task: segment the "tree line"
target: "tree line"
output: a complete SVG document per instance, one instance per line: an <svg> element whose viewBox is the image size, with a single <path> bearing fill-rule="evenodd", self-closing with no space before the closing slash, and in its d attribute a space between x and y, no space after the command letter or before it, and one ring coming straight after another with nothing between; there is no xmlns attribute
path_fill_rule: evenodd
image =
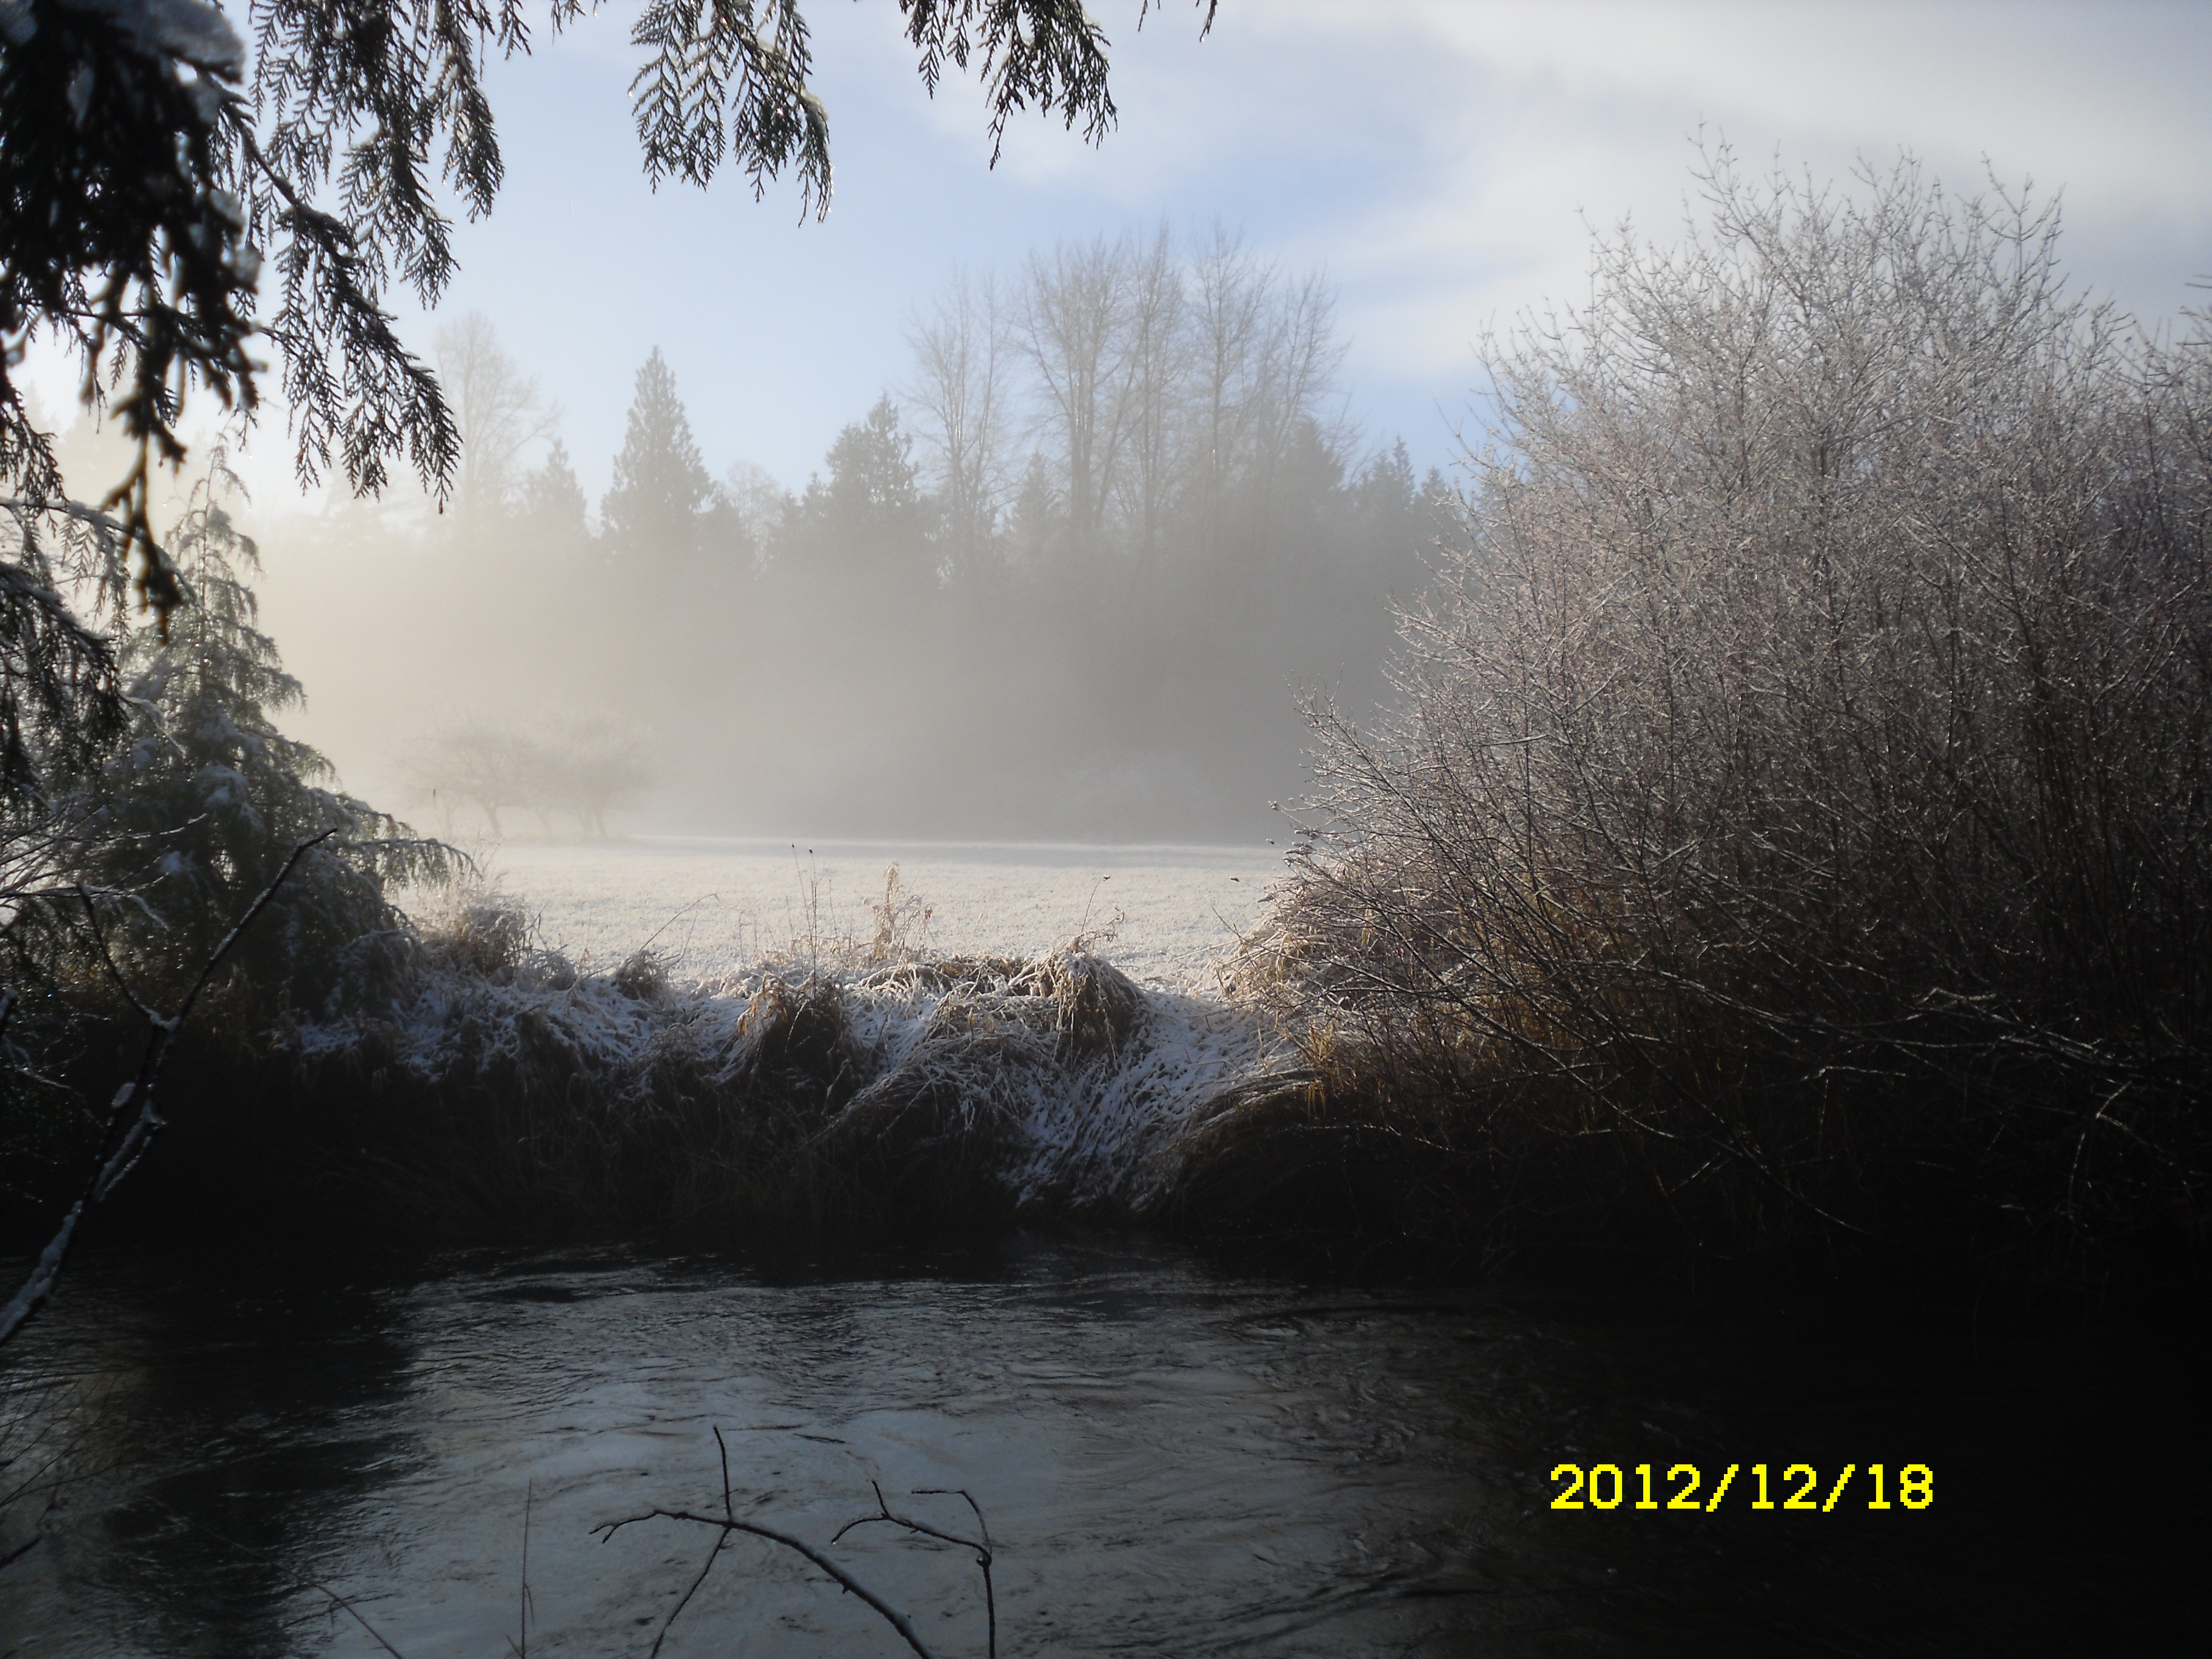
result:
<svg viewBox="0 0 2212 1659"><path fill-rule="evenodd" d="M705 817L866 830L1197 836L1247 828L1299 778L1301 683L1374 702L1392 636L1387 598L1418 588L1437 480L1419 481L1402 443L1367 449L1342 416L1344 346L1325 280L1261 259L1221 231L1102 237L1037 251L1013 274L959 275L911 317L903 370L796 490L742 460L715 475L699 450L672 370L657 349L637 373L624 440L595 514L556 431L557 417L480 316L444 331L439 362L464 437L452 532L459 580L496 587L536 647L513 661L511 726L543 707L584 708L658 732L657 763L672 793Z"/></svg>

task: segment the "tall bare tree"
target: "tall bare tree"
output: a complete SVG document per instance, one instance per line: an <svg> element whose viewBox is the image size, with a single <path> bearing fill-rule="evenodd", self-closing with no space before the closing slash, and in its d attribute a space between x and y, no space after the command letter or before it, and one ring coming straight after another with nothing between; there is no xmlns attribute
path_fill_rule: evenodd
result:
<svg viewBox="0 0 2212 1659"><path fill-rule="evenodd" d="M907 331L915 368L904 395L921 417L915 431L942 514L947 574L957 582L981 568L991 546L1006 489L1008 338L994 278L958 272L927 313L916 315Z"/></svg>
<svg viewBox="0 0 2212 1659"><path fill-rule="evenodd" d="M464 532L476 531L506 509L521 484L520 463L529 448L556 433L562 411L544 400L534 379L526 376L499 345L492 322L481 313L473 312L440 330L436 342L437 367L456 419L461 447L456 494Z"/></svg>
<svg viewBox="0 0 2212 1659"><path fill-rule="evenodd" d="M1167 529L1168 517L1181 477L1181 420L1187 375L1185 290L1182 265L1167 226L1164 222L1149 242L1133 247L1128 261L1122 397L1128 459L1120 480L1131 552L1139 582L1152 573Z"/></svg>
<svg viewBox="0 0 2212 1659"><path fill-rule="evenodd" d="M1262 354L1263 312L1273 271L1244 251L1240 241L1217 222L1194 261L1193 280L1194 484L1199 497L1202 534L1209 550L1219 545L1229 485L1242 466L1256 407L1256 362Z"/></svg>
<svg viewBox="0 0 2212 1659"><path fill-rule="evenodd" d="M1018 343L1035 376L1041 425L1060 465L1073 552L1086 563L1101 548L1130 415L1123 384L1130 353L1126 328L1133 259L1127 241L1097 238L1085 243L1059 243L1049 255L1033 254L1026 269L1018 315Z"/></svg>

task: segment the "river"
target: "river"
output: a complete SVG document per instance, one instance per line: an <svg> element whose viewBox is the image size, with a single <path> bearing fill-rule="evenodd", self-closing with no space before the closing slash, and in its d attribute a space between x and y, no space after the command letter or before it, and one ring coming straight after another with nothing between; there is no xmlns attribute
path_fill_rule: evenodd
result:
<svg viewBox="0 0 2212 1659"><path fill-rule="evenodd" d="M975 1526L963 1502L912 1489L966 1488L990 1525L1000 1651L1011 1656L2086 1651L2185 1646L2200 1636L2207 1480L2201 1373L2171 1340L2069 1327L2002 1334L1980 1317L1778 1313L1752 1321L1522 1293L1323 1282L1239 1271L1168 1245L1048 1235L975 1251L820 1265L612 1252L477 1253L386 1263L125 1255L81 1265L52 1308L4 1355L12 1479L60 1448L75 1475L51 1514L18 1499L0 1541L40 1540L0 1573L0 1653L84 1659L144 1656L471 1655L645 1655L715 1540L699 1526L649 1520L601 1540L593 1526L654 1508L720 1509L718 1426L728 1448L732 1510L820 1545L877 1500L951 1533ZM886 1624L793 1553L742 1535L731 1542L666 1638L665 1655L894 1655L908 1651ZM875 1524L832 1551L945 1656L984 1652L985 1604L971 1556ZM1586 1471L1583 1508L1554 1510L1565 1462ZM1754 1509L1760 1463L1776 1508Z"/></svg>

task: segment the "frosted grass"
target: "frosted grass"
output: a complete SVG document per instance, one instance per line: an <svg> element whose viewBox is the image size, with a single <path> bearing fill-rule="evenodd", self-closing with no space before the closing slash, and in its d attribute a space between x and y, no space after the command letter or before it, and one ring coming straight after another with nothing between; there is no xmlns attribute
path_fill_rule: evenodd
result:
<svg viewBox="0 0 2212 1659"><path fill-rule="evenodd" d="M617 1114L655 1101L660 1070L678 1060L708 1086L742 1091L755 1048L775 1039L781 986L828 980L860 1068L847 1110L866 1115L879 1094L894 1116L953 1097L945 1135L1001 1134L998 1176L1028 1212L1146 1210L1162 1189L1177 1146L1231 1100L1225 1092L1295 1063L1293 1048L1255 1011L1225 996L1219 969L1243 935L1265 919L1283 854L1271 847L817 842L656 837L610 844L511 843L477 855L486 881L537 920L537 949L510 975L434 967L393 1017L303 1025L293 1036L303 1059L353 1050L372 1034L378 1059L428 1081L532 1068L549 1049L584 1062L600 1103ZM1068 1040L1079 1007L1121 998L1129 1010L1106 1042ZM888 866L900 872L890 938L878 940ZM634 958L648 947L659 966L640 977ZM1028 969L975 962L979 957L1020 959Z"/></svg>

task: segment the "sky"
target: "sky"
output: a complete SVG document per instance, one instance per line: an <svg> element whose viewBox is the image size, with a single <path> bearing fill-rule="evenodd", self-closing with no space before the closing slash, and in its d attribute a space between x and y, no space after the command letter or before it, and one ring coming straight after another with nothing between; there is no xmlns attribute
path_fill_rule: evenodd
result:
<svg viewBox="0 0 2212 1659"><path fill-rule="evenodd" d="M1157 5L1139 32L1138 0L1091 0L1110 38L1120 128L1093 149L1053 121L1017 116L992 169L981 92L970 76L925 96L892 0L811 0L817 89L829 106L836 190L828 220L803 222L788 184L755 204L742 179L651 191L640 167L626 85L638 59L618 5L490 75L509 179L492 217L458 233L462 272L434 317L401 307L406 336L427 352L441 320L479 310L562 412L561 433L593 501L605 486L638 367L657 344L667 353L704 456L716 472L743 459L799 486L837 434L903 374L908 319L959 269L1007 274L1054 240L1221 223L1294 273L1322 269L1337 289L1346 415L1370 445L1403 437L1419 465L1449 464L1480 375L1476 345L1486 331L1586 292L1591 236L1632 221L1639 239L1679 237L1704 137L1745 160L1847 185L1856 165L1887 167L1905 149L1954 190L2000 183L2062 196L2067 265L2081 286L2148 320L2172 319L2212 264L2212 3L1491 4L1456 0L1224 0L1210 38L1187 0ZM264 511L292 493L280 415L251 439L247 473ZM66 404L69 372L40 363L49 409Z"/></svg>

